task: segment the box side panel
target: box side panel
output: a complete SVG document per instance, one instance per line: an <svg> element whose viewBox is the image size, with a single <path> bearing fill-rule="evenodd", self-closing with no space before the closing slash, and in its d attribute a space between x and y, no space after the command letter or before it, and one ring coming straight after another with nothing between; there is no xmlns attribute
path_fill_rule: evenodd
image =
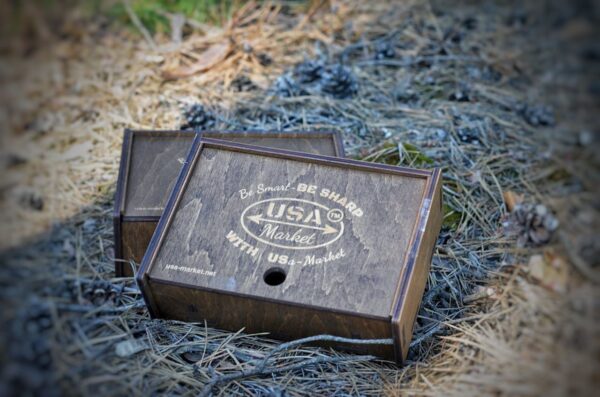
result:
<svg viewBox="0 0 600 397"><path fill-rule="evenodd" d="M124 269L125 265L123 257L122 246L122 219L121 215L116 216L116 213L113 217L114 258L114 269L116 277L124 277Z"/></svg>
<svg viewBox="0 0 600 397"><path fill-rule="evenodd" d="M152 221L133 221L123 220L121 224L122 244L122 257L124 261L122 265L122 272L117 276L126 277L131 277L134 275L132 266L126 261L134 261L137 268L141 262L158 223L158 220Z"/></svg>
<svg viewBox="0 0 600 397"><path fill-rule="evenodd" d="M177 285L156 282L150 279L150 287L159 317L191 322L207 321L210 326L231 331L237 331L243 328L248 333L269 332L270 336L283 340L287 340L322 334L327 334L350 338L374 339L391 338L389 319L375 319L323 311L300 306L292 306L270 301L254 299L204 290L187 288ZM334 347L360 354L371 354L388 359L394 360L393 345L367 345L327 344Z"/></svg>
<svg viewBox="0 0 600 397"><path fill-rule="evenodd" d="M116 276L120 277L123 273L123 265L122 260L123 256L122 249L122 233L121 226L124 209L124 201L125 189L129 167L129 163L131 146L131 131L126 129L124 132L120 162L115 194L113 213L113 223L114 245L115 258L114 263Z"/></svg>
<svg viewBox="0 0 600 397"><path fill-rule="evenodd" d="M392 332L396 341L396 360L400 363L406 359L410 342L412 338L413 328L420 305L428 276L432 258L441 226L443 216L441 206L442 195L441 188L441 175L437 170L434 174L432 183L433 193L429 202L424 199L424 210L427 205L429 213L422 228L423 234L414 241L416 253L406 285L399 295L397 308L392 318Z"/></svg>

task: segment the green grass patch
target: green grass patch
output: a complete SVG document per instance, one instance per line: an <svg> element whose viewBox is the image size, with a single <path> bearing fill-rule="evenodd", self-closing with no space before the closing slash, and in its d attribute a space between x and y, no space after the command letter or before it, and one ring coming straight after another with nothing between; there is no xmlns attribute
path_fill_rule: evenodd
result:
<svg viewBox="0 0 600 397"><path fill-rule="evenodd" d="M426 168L432 166L435 161L423 153L417 146L407 143L386 142L378 147L376 150L370 153L365 156L359 157L356 159L367 161L382 163L390 165L403 166L419 168Z"/></svg>
<svg viewBox="0 0 600 397"><path fill-rule="evenodd" d="M447 204L443 204L443 221L442 226L451 230L456 230L460 224L460 222L463 216L463 213L454 209Z"/></svg>
<svg viewBox="0 0 600 397"><path fill-rule="evenodd" d="M201 1L183 0L131 0L129 3L133 12L134 12L146 29L152 33L170 33L170 22L167 14L182 14L187 18L202 23L217 25L221 25L231 18L232 14L244 4L240 1L228 0L205 0ZM110 7L106 13L112 19L132 27L131 19L123 2L117 2Z"/></svg>

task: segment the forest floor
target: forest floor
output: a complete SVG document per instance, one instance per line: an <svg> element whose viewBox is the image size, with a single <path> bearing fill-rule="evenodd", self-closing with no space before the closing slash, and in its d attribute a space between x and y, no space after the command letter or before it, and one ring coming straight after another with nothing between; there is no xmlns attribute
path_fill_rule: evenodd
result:
<svg viewBox="0 0 600 397"><path fill-rule="evenodd" d="M103 18L82 17L76 10L64 13L59 25L33 11L28 34L0 43L0 110L0 212L0 302L2 306L0 337L0 395L256 395L279 396L324 395L589 395L600 388L600 222L598 142L599 80L598 9L585 2L516 2L450 5L446 2L334 2L312 3L301 12L289 5L252 4L241 7L222 28L168 14L172 34L152 34L137 20L135 30L114 28ZM268 355L282 343L261 335L227 332L195 324L150 319L133 278L114 278L111 212L124 129L176 129L181 126L225 130L280 130L333 129L341 132L348 157L420 168L441 167L444 175L444 220L407 362L403 366L295 343Z"/></svg>

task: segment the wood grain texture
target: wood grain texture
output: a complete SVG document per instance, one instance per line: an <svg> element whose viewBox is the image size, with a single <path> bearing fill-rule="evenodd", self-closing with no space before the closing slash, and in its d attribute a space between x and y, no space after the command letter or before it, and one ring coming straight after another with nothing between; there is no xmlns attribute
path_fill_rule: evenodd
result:
<svg viewBox="0 0 600 397"><path fill-rule="evenodd" d="M415 321L426 284L433 254L441 226L443 213L442 208L441 173L436 169L428 184L428 192L425 196L420 206L421 215L411 242L411 250L407 256L405 271L401 278L398 293L392 315L392 324L395 341L397 361L401 362L406 359Z"/></svg>
<svg viewBox="0 0 600 397"><path fill-rule="evenodd" d="M122 225L124 202L124 197L125 187L127 183L127 175L129 168L129 163L131 147L131 140L132 132L127 129L124 132L118 176L115 197L115 201L113 211L113 224L115 261L114 259L115 269L115 274L120 277L123 273L123 269L122 234Z"/></svg>
<svg viewBox="0 0 600 397"><path fill-rule="evenodd" d="M115 198L114 223L115 247L115 272L117 276L131 276L130 266L122 266L123 261L134 261L139 264L145 252L151 234L150 223L157 223L164 209L166 202L184 162L195 135L191 132L173 131L137 131L127 130L124 135L121 163ZM202 135L232 141L240 141L255 145L290 149L312 153L343 156L343 146L339 134L327 131L287 132L230 132L208 131ZM123 231L126 226L126 236Z"/></svg>
<svg viewBox="0 0 600 397"><path fill-rule="evenodd" d="M194 137L192 133L182 133L164 136L159 134L149 135L134 134L131 152L131 157L128 178L128 183L125 189L124 217L132 217L151 216L160 217L173 186L186 158Z"/></svg>
<svg viewBox="0 0 600 397"><path fill-rule="evenodd" d="M315 134L309 138L289 137L263 137L254 135L228 134L221 134L217 136L210 134L203 134L204 136L217 138L218 139L252 145L263 146L273 148L285 149L303 152L320 154L328 156L338 156L335 143L331 136L325 135Z"/></svg>
<svg viewBox="0 0 600 397"><path fill-rule="evenodd" d="M124 216L129 217L145 217L149 216L160 217L176 179L182 167L194 137L193 133L167 131L163 133L157 131L152 133L142 133L133 131L128 180L124 195L125 199ZM332 156L337 155L336 143L333 134L308 132L302 133L291 133L269 132L257 133L221 132L203 132L204 136L249 144Z"/></svg>
<svg viewBox="0 0 600 397"><path fill-rule="evenodd" d="M395 346L335 346L359 352L375 354L401 363L406 355L442 218L440 170L426 171L244 145L202 138L198 135L157 228L136 278L152 316L191 321L207 320L213 326L236 331L243 328L249 332L268 332L279 339L290 339L324 333L357 338L392 338ZM266 224L281 227L288 237L295 231L320 233L311 240L296 239L288 245L272 233L263 234ZM278 285L268 285L266 276L274 268L287 276ZM321 263L306 260L311 255L329 259Z"/></svg>
<svg viewBox="0 0 600 397"><path fill-rule="evenodd" d="M165 236L151 273L151 279L172 281L198 287L327 309L331 311L355 313L378 318L389 318L393 297L425 187L425 179L336 167L219 149L210 147L203 150L187 184L171 224ZM304 225L295 215L261 221L257 224L248 218L268 215L270 204L274 215L284 206L294 205L297 211L305 211L306 217L311 216L310 211L319 210L320 223L310 221ZM284 249L284 241L265 238L276 226L278 231L292 235L299 230L303 236L316 235L315 242L299 249L292 244ZM362 216L357 216L332 200L321 196L324 188L336 193L339 198L345 197L363 212ZM279 267L287 274L285 283L272 287L262 280L266 272L273 267ZM327 222L327 213L334 209L343 214L343 222ZM295 260L293 265L269 261L269 255L286 256ZM265 187L289 186L288 191L259 193L261 184ZM315 193L301 192L294 189L303 184L316 187ZM340 258L317 265L311 258L331 258L336 256ZM243 189L256 192L254 196L243 199L240 193ZM264 237L262 242L244 229L244 222L250 231ZM311 228L336 228L337 232L329 233ZM245 243L258 251L255 255L249 254L250 248L244 250ZM230 243L232 233L242 239ZM196 268L201 274L190 271Z"/></svg>
<svg viewBox="0 0 600 397"><path fill-rule="evenodd" d="M121 223L122 237L122 257L127 259L127 261L133 261L136 266L142 261L143 257L158 223L157 219L152 221L125 221ZM119 276L126 277L132 277L134 274L132 266L125 264L119 272Z"/></svg>
<svg viewBox="0 0 600 397"><path fill-rule="evenodd" d="M151 286L159 317L163 317L186 321L197 321L206 319L209 326L237 331L243 327L246 333L268 332L271 337L286 340L300 338L318 334L331 334L351 338L363 338L374 339L391 337L389 319L374 319L353 315L344 315L312 308L253 299L240 299L233 295L210 291L194 289L185 289L178 285L160 283L154 282ZM372 354L392 360L395 358L392 345L379 345L375 346L340 344L326 344L334 347L361 354Z"/></svg>

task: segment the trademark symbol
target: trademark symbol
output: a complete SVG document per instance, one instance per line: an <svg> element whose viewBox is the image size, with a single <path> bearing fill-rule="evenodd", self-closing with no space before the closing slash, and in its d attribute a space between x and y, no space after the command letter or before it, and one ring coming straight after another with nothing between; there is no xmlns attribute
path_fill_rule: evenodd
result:
<svg viewBox="0 0 600 397"><path fill-rule="evenodd" d="M332 209L327 212L327 219L331 222L337 223L341 221L343 219L344 215L342 211L338 209Z"/></svg>

